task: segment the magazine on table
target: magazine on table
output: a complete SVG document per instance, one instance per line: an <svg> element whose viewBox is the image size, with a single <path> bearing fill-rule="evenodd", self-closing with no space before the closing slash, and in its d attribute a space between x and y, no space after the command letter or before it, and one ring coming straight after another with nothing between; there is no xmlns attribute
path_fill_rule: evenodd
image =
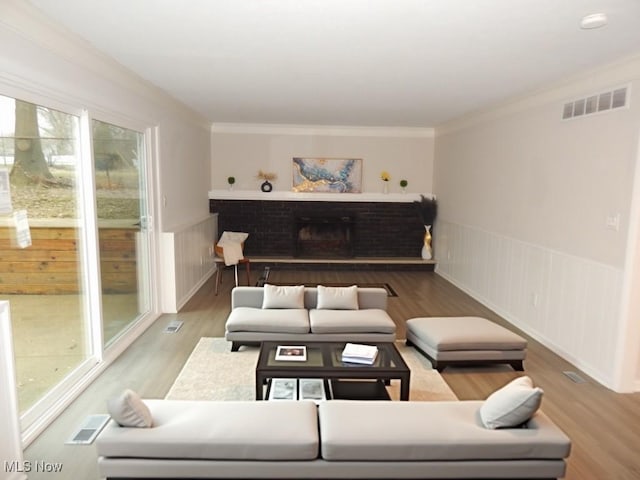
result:
<svg viewBox="0 0 640 480"><path fill-rule="evenodd" d="M310 379L299 379L299 400L312 400L317 403L323 400L327 399L323 379L317 379L314 378Z"/></svg>
<svg viewBox="0 0 640 480"><path fill-rule="evenodd" d="M288 378L273 378L271 382L269 393L268 400L297 400L297 380Z"/></svg>
<svg viewBox="0 0 640 480"><path fill-rule="evenodd" d="M374 345L365 345L361 344L347 343L342 353L342 361L346 363L353 363L371 365L374 363L378 353L378 348Z"/></svg>
<svg viewBox="0 0 640 480"><path fill-rule="evenodd" d="M283 361L306 361L307 357L306 346L291 346L287 345L285 346L279 346L277 347L275 359Z"/></svg>

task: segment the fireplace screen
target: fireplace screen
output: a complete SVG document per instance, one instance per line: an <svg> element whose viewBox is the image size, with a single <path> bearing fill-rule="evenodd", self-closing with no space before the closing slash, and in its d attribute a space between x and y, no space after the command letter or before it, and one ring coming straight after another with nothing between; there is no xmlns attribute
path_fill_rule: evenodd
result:
<svg viewBox="0 0 640 480"><path fill-rule="evenodd" d="M348 216L336 217L307 217L297 217L295 221L295 236L294 255L298 257L311 258L347 258L353 256L353 244L352 240L353 218Z"/></svg>

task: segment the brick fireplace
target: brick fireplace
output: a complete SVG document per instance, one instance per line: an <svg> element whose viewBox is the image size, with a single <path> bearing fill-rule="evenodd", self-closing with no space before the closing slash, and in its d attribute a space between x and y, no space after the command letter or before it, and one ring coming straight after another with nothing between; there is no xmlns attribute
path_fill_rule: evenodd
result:
<svg viewBox="0 0 640 480"><path fill-rule="evenodd" d="M245 245L245 255L250 256L271 256L308 258L363 257L407 257L420 258L424 228L411 198L404 201L325 201L266 199L232 199L211 197L210 202L210 212L218 214L218 231L242 231L250 233ZM301 229L312 226L315 221L314 228L303 230L302 237L317 243L302 246L298 243ZM321 252L317 241L327 243L329 239L330 234L331 249ZM307 238L310 233L315 235L315 239ZM328 235L329 225L333 231Z"/></svg>

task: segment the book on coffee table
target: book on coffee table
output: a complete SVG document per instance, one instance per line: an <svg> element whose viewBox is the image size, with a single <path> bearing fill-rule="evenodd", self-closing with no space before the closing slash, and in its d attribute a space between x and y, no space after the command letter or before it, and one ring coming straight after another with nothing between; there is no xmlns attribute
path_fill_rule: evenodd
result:
<svg viewBox="0 0 640 480"><path fill-rule="evenodd" d="M327 398L324 386L324 380L320 378L308 378L306 379L299 379L299 400L312 400L317 403Z"/></svg>
<svg viewBox="0 0 640 480"><path fill-rule="evenodd" d="M284 361L306 361L307 355L306 346L288 346L278 346L276 351L275 360Z"/></svg>
<svg viewBox="0 0 640 480"><path fill-rule="evenodd" d="M361 344L347 343L342 353L342 361L346 363L351 363L371 365L373 364L378 353L378 348L374 345L365 345Z"/></svg>
<svg viewBox="0 0 640 480"><path fill-rule="evenodd" d="M297 400L297 380L293 378L275 378L271 380L268 398L270 400Z"/></svg>

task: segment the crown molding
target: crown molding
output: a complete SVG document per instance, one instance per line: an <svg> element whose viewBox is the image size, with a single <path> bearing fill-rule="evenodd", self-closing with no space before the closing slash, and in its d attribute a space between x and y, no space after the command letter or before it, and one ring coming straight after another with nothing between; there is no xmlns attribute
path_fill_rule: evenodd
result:
<svg viewBox="0 0 640 480"><path fill-rule="evenodd" d="M367 137L390 137L413 138L434 138L434 128L416 127L390 127L354 126L308 125L280 124L222 123L213 123L211 127L212 133L253 134L278 135L336 136Z"/></svg>

